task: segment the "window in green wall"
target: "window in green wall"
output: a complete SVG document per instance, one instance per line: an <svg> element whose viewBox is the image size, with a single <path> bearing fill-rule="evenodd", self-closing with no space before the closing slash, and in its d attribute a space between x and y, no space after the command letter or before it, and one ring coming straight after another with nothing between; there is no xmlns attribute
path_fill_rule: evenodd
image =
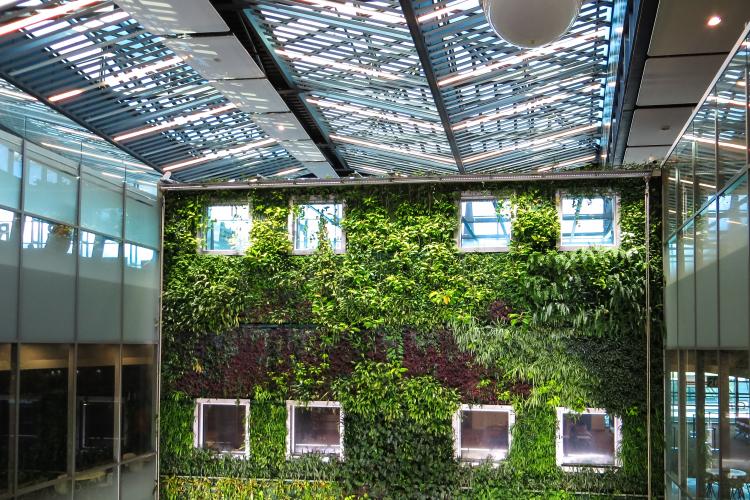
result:
<svg viewBox="0 0 750 500"><path fill-rule="evenodd" d="M249 245L249 239L252 223L249 206L245 205L225 204L218 204L208 206L206 231L203 243L203 250L208 253L223 253L228 254L243 253Z"/></svg>
<svg viewBox="0 0 750 500"><path fill-rule="evenodd" d="M463 251L470 252L495 252L507 250L511 239L511 205L509 199L499 200L493 197L467 197L461 199L460 206L459 248Z"/></svg>
<svg viewBox="0 0 750 500"><path fill-rule="evenodd" d="M343 203L328 202L330 203L312 203L299 205L292 226L294 249L294 253L301 254L311 253L318 247L318 235L322 224L325 224L327 235L334 253L342 253L345 248L344 235L341 225L343 217Z"/></svg>
<svg viewBox="0 0 750 500"><path fill-rule="evenodd" d="M194 447L209 449L217 452L230 454L236 456L248 456L249 443L246 428L246 424L249 413L250 404L249 400L224 399L198 399L196 403L194 429Z"/></svg>
<svg viewBox="0 0 750 500"><path fill-rule="evenodd" d="M558 206L561 228L560 249L572 249L595 246L612 247L619 245L619 231L617 220L617 213L618 197L614 194L594 196L579 196L563 194L558 196L559 201Z"/></svg>

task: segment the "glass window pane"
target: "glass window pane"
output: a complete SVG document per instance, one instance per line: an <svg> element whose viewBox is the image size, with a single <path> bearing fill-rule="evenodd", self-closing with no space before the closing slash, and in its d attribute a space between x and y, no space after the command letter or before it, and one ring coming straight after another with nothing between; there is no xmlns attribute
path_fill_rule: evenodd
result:
<svg viewBox="0 0 750 500"><path fill-rule="evenodd" d="M691 352L687 353L684 371L686 372L686 428L685 432L687 444L683 448L687 464L687 482L692 483L691 478L703 477L702 483L705 483L704 491L714 490L713 497L718 498L718 472L721 445L719 416L720 412L720 394L718 352L712 350ZM690 390L692 378L703 382L692 391Z"/></svg>
<svg viewBox="0 0 750 500"><path fill-rule="evenodd" d="M680 222L685 221L694 213L695 185L694 171L695 157L697 147L697 142L692 134L694 126L692 122L686 130L686 133L680 141L678 145L682 153L678 159L677 166L677 173L679 185L679 192Z"/></svg>
<svg viewBox="0 0 750 500"><path fill-rule="evenodd" d="M615 420L608 415L584 413L580 415L566 413L563 417L563 465L615 465Z"/></svg>
<svg viewBox="0 0 750 500"><path fill-rule="evenodd" d="M745 167L747 159L745 122L747 113L745 68L749 48L743 45L729 63L725 71L716 84L717 116L719 143L718 152L720 173L722 181L718 186L725 186L726 182Z"/></svg>
<svg viewBox="0 0 750 500"><path fill-rule="evenodd" d="M154 391L155 383L154 364L155 348L151 345L124 345L122 357L122 420L121 424L122 438L121 450L123 461L144 453L154 451Z"/></svg>
<svg viewBox="0 0 750 500"><path fill-rule="evenodd" d="M508 411L492 410L494 411L474 409L461 411L460 446L460 455L462 460L482 460L486 459L499 460L506 458L509 449L510 423L510 416Z"/></svg>
<svg viewBox="0 0 750 500"><path fill-rule="evenodd" d="M158 320L159 296L159 282L160 276L159 269L158 252L148 248L126 243L124 247L124 262L125 266L124 279L124 341L139 342L154 342L156 338L156 328Z"/></svg>
<svg viewBox="0 0 750 500"><path fill-rule="evenodd" d="M156 463L154 458L148 458L148 459L131 462L122 465L120 470L121 484L121 498L129 500L153 500L156 496Z"/></svg>
<svg viewBox="0 0 750 500"><path fill-rule="evenodd" d="M18 278L20 232L20 217L13 212L0 209L0 319L0 340L14 340L17 334Z"/></svg>
<svg viewBox="0 0 750 500"><path fill-rule="evenodd" d="M123 215L122 198L122 184L108 179L84 172L81 187L81 211L80 218L82 227L88 229L117 238L122 238L122 219Z"/></svg>
<svg viewBox="0 0 750 500"><path fill-rule="evenodd" d="M343 205L338 203L318 204L308 204L299 206L294 231L294 250L298 252L310 252L318 247L318 235L322 220L324 221L328 238L332 249L337 252L344 251L343 231L341 227L341 221L343 217Z"/></svg>
<svg viewBox="0 0 750 500"><path fill-rule="evenodd" d="M204 242L204 250L209 251L235 252L242 253L249 245L249 238L251 226L250 214L248 205L216 205L208 207L206 234Z"/></svg>
<svg viewBox="0 0 750 500"><path fill-rule="evenodd" d="M10 430L10 407L12 384L13 380L12 373L12 350L10 344L0 344L0 493L7 492L9 488L9 452L11 439Z"/></svg>
<svg viewBox="0 0 750 500"><path fill-rule="evenodd" d="M107 237L82 230L79 245L78 326L78 340L82 342L93 341L119 341L121 334L121 322L122 270L120 256L120 243Z"/></svg>
<svg viewBox="0 0 750 500"><path fill-rule="evenodd" d="M22 162L20 141L16 144L2 140L0 143L0 205L12 208L19 208L20 198L20 191L22 172Z"/></svg>
<svg viewBox="0 0 750 500"><path fill-rule="evenodd" d="M709 99L699 109L693 120L693 130L695 154L695 180L697 184L697 198L695 202L695 212L707 202L710 197L715 195L717 189L716 168L716 143L715 136L716 126L715 122L716 112L716 104L715 99Z"/></svg>
<svg viewBox="0 0 750 500"><path fill-rule="evenodd" d="M718 252L717 243L716 202L714 201L705 208L695 219L695 265L696 287L696 299L700 307L696 308L696 327L697 345L705 347L718 347L718 274L717 257Z"/></svg>
<svg viewBox="0 0 750 500"><path fill-rule="evenodd" d="M75 229L64 224L58 224L27 216L24 221L23 232L23 252L21 284L21 339L37 341L72 341L74 337L75 280L76 258L74 253L76 237Z"/></svg>
<svg viewBox="0 0 750 500"><path fill-rule="evenodd" d="M115 468L99 469L76 474L74 497L77 500L93 500L116 499L119 485ZM59 496L54 500L62 500ZM130 498L127 495L122 498Z"/></svg>
<svg viewBox="0 0 750 500"><path fill-rule="evenodd" d="M666 421L665 428L666 474L675 484L679 484L679 450L680 446L679 439L679 375L678 354L678 350L670 350L666 352L665 365L666 389Z"/></svg>
<svg viewBox="0 0 750 500"><path fill-rule="evenodd" d="M678 311L677 282L677 237L672 237L669 241L667 247L667 255L664 263L665 271L665 286L664 297L665 303L664 307L667 336L667 347L673 347L678 346L678 335L677 331Z"/></svg>
<svg viewBox="0 0 750 500"><path fill-rule="evenodd" d="M738 490L746 490L745 483L750 482L748 478L750 459L750 369L748 363L748 352L744 350L722 352L722 361L726 375L722 382L728 398L726 406L727 410L727 420L724 425L728 435L726 446L722 451L722 475L726 480L732 497L740 496Z"/></svg>
<svg viewBox="0 0 750 500"><path fill-rule="evenodd" d="M694 272L695 254L693 225L691 221L679 234L677 242L678 260L677 286L678 302L678 342L681 347L695 347L695 276Z"/></svg>
<svg viewBox="0 0 750 500"><path fill-rule="evenodd" d="M155 248L159 246L160 237L159 230L161 214L156 198L151 198L137 192L128 189L126 199L126 207L125 239L129 241L141 244Z"/></svg>
<svg viewBox="0 0 750 500"><path fill-rule="evenodd" d="M720 263L719 267L720 307L720 337L722 346L748 348L748 337L749 323L748 308L750 289L748 264L750 257L748 246L748 183L746 175L725 192L719 199L719 253Z"/></svg>
<svg viewBox="0 0 750 500"><path fill-rule="evenodd" d="M341 447L340 422L340 408L334 407L304 407L294 406L294 436L292 453L297 454L313 453L332 454L340 453Z"/></svg>
<svg viewBox="0 0 750 500"><path fill-rule="evenodd" d="M76 469L80 471L99 465L113 462L114 458L115 389L115 373L120 346L112 345L79 345L77 357L76 390Z"/></svg>
<svg viewBox="0 0 750 500"><path fill-rule="evenodd" d="M24 193L25 198L24 203L25 210L34 214L70 224L76 224L77 194L78 183L75 175L30 158L26 169Z"/></svg>
<svg viewBox="0 0 750 500"><path fill-rule="evenodd" d="M606 196L589 197L577 196L561 196L561 247L591 246L612 246L616 244L615 236L616 232L616 218L615 214L616 206L616 198L612 195Z"/></svg>
<svg viewBox="0 0 750 500"><path fill-rule="evenodd" d="M503 249L508 247L511 237L511 213L510 200L462 200L461 205L460 249Z"/></svg>
<svg viewBox="0 0 750 500"><path fill-rule="evenodd" d="M245 452L245 429L246 409L245 405L229 404L201 404L202 424L203 447L218 452Z"/></svg>
<svg viewBox="0 0 750 500"><path fill-rule="evenodd" d="M64 344L26 344L19 347L20 390L19 399L18 456L18 466L19 486L64 477L66 473L67 433L67 415L69 346Z"/></svg>

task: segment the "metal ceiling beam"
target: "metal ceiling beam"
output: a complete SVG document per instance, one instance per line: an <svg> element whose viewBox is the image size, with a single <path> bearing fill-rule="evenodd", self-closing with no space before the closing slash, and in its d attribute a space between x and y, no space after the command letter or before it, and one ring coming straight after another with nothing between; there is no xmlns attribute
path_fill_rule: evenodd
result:
<svg viewBox="0 0 750 500"><path fill-rule="evenodd" d="M456 164L459 173L464 174L465 170L455 136L453 132L448 113L440 91L432 64L430 59L428 50L413 6L411 0L400 0L401 7L417 52L436 107L442 123L444 131Z"/></svg>
<svg viewBox="0 0 750 500"><path fill-rule="evenodd" d="M318 179L269 180L263 179L252 182L207 183L160 184L159 188L163 191L199 191L265 189L324 187L374 185L435 184L451 184L497 182L520 182L598 179L623 179L660 177L660 170L611 170L589 171L574 170L563 172L516 174L427 176L421 177L401 177L397 176L386 178L381 177L359 178Z"/></svg>

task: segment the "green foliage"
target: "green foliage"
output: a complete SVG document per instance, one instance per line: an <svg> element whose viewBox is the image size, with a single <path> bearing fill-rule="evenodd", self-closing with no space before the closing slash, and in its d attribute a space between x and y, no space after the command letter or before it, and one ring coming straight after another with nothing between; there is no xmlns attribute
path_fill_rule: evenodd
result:
<svg viewBox="0 0 750 500"><path fill-rule="evenodd" d="M619 181L606 187L589 182L560 185L515 186L511 252L494 254L461 253L456 250L457 196L461 190L486 190L486 186L421 186L367 187L294 194L297 199L322 194L345 198L346 254L333 254L321 231L321 246L310 256L293 256L287 231L290 214L289 192L259 190L247 194L253 208L252 244L243 257L196 255L207 197L190 193L169 194L166 212L162 429L162 474L168 476L162 491L166 498L281 498L335 498L354 493L386 498L572 498L572 491L612 498L620 493L640 494L645 491L645 357L643 335L645 271L649 265L652 278L653 374L660 373L660 252L658 215L652 215L651 259L645 263L644 202L642 181ZM476 384L487 390L470 395L472 402L487 397L513 404L517 415L510 458L498 467L466 467L453 460L451 417L461 398L449 379L440 379L434 372L409 373L404 366L415 359L414 346L433 354L446 327L463 355L484 371ZM555 465L555 406L604 408L623 418L622 468L604 474L563 472ZM620 249L556 252L559 227L554 192L559 188L578 195L616 189L620 194ZM345 461L322 462L318 457L285 460L286 399L339 399L345 411ZM249 425L251 457L243 461L192 449L192 397L216 394L225 397L248 397L253 400ZM284 340L268 335L257 342L257 349L238 354L241 324L295 325L306 334ZM658 443L660 410L658 376L653 376L653 432ZM237 360L232 369L253 372L252 376L217 379L214 371ZM260 479L314 480L310 483L267 482ZM190 395L174 392L179 385ZM225 200L237 193L219 194ZM658 199L651 207L658 214Z"/></svg>

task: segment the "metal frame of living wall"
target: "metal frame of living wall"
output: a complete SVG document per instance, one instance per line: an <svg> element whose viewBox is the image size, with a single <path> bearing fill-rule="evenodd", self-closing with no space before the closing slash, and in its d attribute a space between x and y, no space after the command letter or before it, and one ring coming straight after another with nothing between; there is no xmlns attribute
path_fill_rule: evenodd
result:
<svg viewBox="0 0 750 500"><path fill-rule="evenodd" d="M151 341L125 341L125 245L131 245L155 251L155 264L159 270L157 297L161 296L161 278L162 260L161 243L163 215L163 200L157 191L153 201L129 188L124 178L120 185L122 209L121 231L118 237L81 227L81 204L84 167L93 168L82 158L75 162L4 129L0 139L20 145L21 163L21 176L19 180L18 208L0 204L0 209L13 213L21 233L18 238L16 297L16 338L5 342L11 346L11 402L9 409L9 422L8 492L0 494L0 499L15 498L62 483L68 483L68 498L74 498L76 474L85 471L76 471L76 417L77 405L76 376L79 345L105 345L116 346L119 354L116 358L113 401L114 405L113 452L112 462L86 469L85 473L112 470L117 482L118 499L122 496L121 467L133 464L143 464L154 460L154 492L158 486L158 422L160 365L161 303L154 304L157 322L154 326L154 334ZM19 404L20 387L19 348L21 344L36 345L64 345L68 348L67 424L66 478L50 480L18 488ZM76 232L71 244L75 260L73 311L73 340L65 342L24 340L21 335L22 330L23 246L23 226L27 217L70 227ZM120 272L119 340L111 340L79 342L79 296L81 260L80 244L82 231L117 241ZM150 362L153 380L150 390L152 402L151 443L152 451L123 460L121 455L122 387L122 376L124 346L153 346L153 355ZM26 211L26 178L30 156L44 154L49 161L57 157L70 168L75 164L76 184L75 220L73 224ZM136 195L155 208L158 215L157 225L158 241L156 247L126 238L127 199Z"/></svg>

